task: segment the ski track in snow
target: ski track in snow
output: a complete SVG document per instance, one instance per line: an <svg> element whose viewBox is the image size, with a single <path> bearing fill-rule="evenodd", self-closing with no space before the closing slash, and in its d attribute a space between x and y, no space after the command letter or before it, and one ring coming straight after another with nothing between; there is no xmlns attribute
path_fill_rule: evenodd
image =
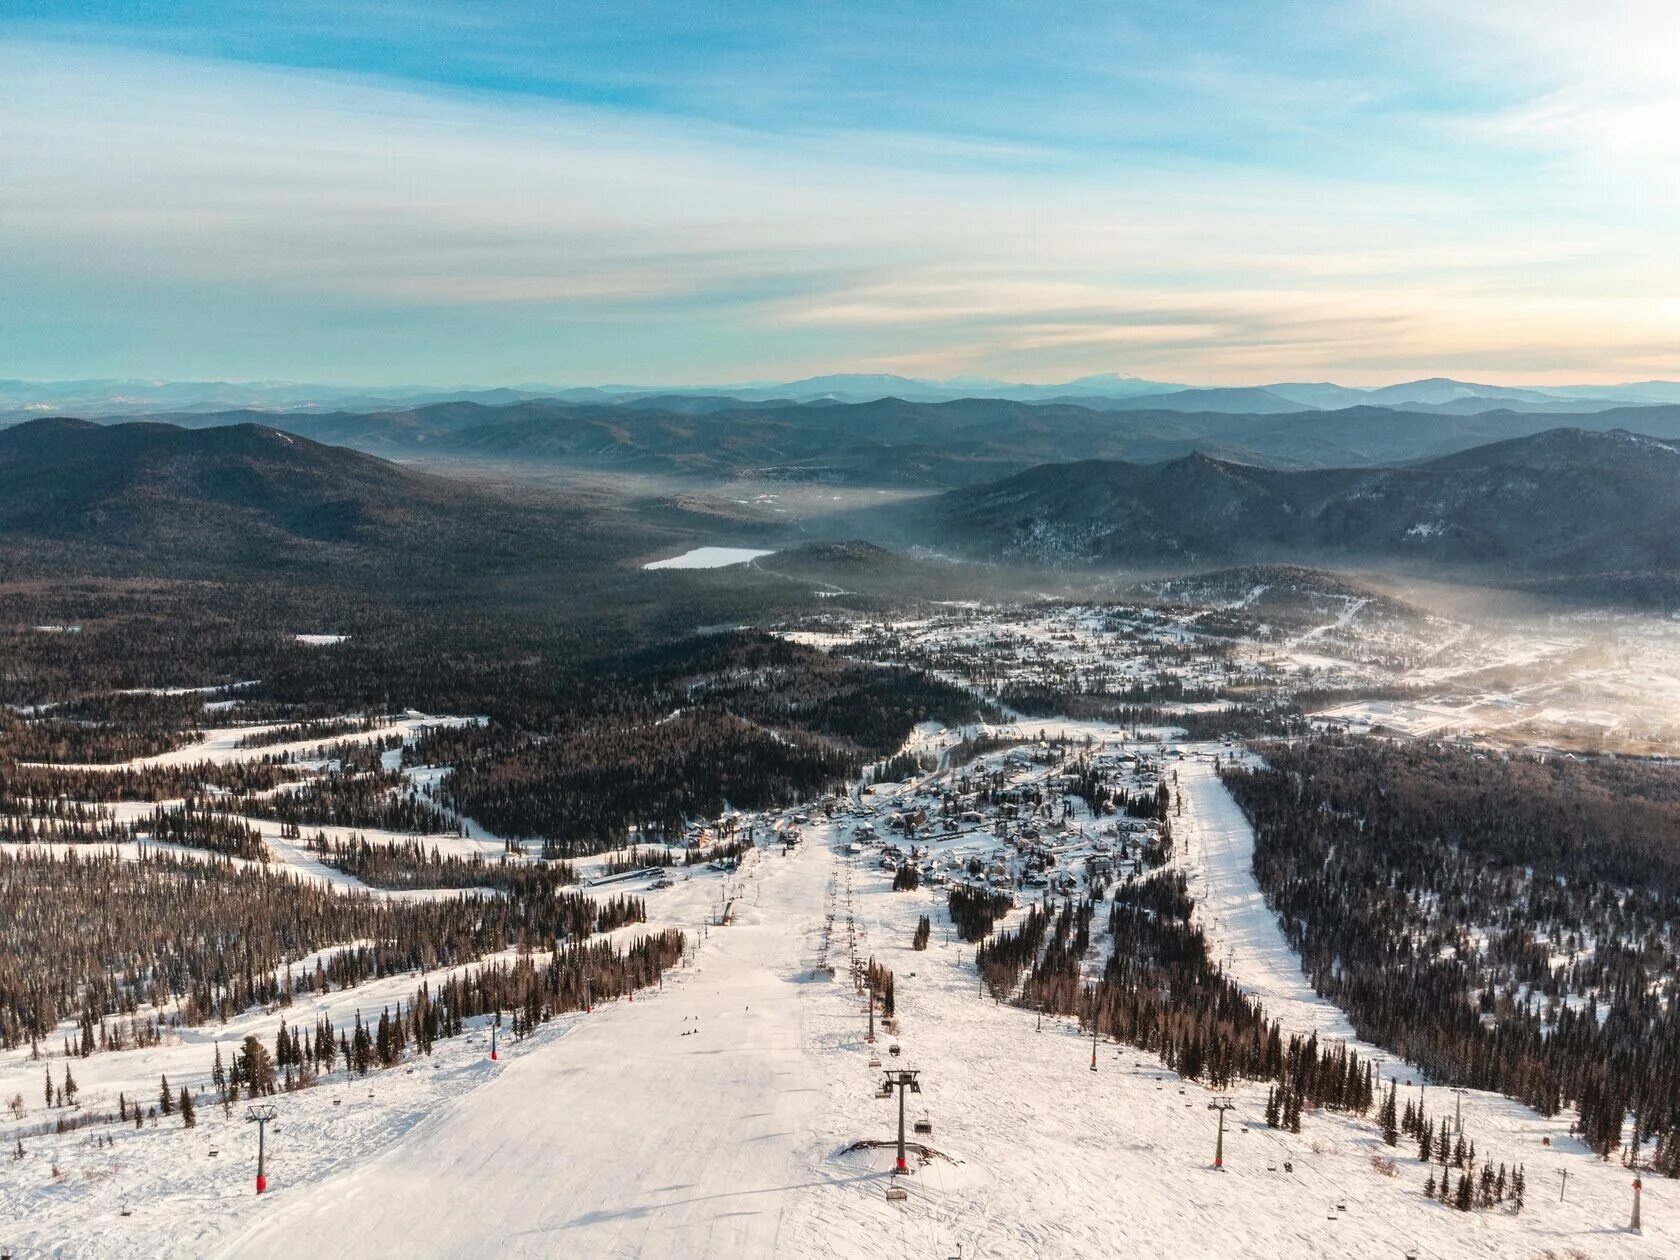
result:
<svg viewBox="0 0 1680 1260"><path fill-rule="evenodd" d="M809 861L788 864L760 898L757 883L737 905L735 924L711 931L697 963L660 991L569 1024L564 1036L523 1057L363 1168L272 1201L269 1219L227 1249L228 1256L283 1256L332 1250L348 1238L362 1239L377 1254L526 1257L571 1256L719 1257L775 1254L781 1213L800 1180L799 1136L811 1132L821 1088L801 1050L800 957L806 952L801 907L820 904L823 867Z"/></svg>

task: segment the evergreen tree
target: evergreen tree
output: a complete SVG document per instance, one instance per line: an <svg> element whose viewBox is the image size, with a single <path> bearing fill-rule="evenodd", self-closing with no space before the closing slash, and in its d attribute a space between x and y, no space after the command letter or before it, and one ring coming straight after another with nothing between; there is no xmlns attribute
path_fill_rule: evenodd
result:
<svg viewBox="0 0 1680 1260"><path fill-rule="evenodd" d="M159 1107L163 1115L173 1114L174 1108L174 1097L165 1074L160 1079Z"/></svg>
<svg viewBox="0 0 1680 1260"><path fill-rule="evenodd" d="M188 1087L182 1086L179 1097L179 1108L184 1128L192 1128L196 1126L196 1108L191 1094Z"/></svg>
<svg viewBox="0 0 1680 1260"><path fill-rule="evenodd" d="M1457 1209L1464 1212L1470 1211L1473 1206L1474 1192L1470 1176L1467 1172L1460 1175L1454 1200L1454 1204Z"/></svg>

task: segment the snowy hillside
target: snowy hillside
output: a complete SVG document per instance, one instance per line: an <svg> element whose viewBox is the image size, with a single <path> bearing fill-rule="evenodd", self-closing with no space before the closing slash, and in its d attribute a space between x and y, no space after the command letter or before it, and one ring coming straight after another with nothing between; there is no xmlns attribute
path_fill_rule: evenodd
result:
<svg viewBox="0 0 1680 1260"><path fill-rule="evenodd" d="M738 1257L1087 1256L1542 1256L1643 1257L1676 1246L1674 1183L1646 1179L1644 1234L1626 1233L1631 1175L1595 1161L1554 1121L1493 1096L1466 1095L1462 1125L1481 1158L1527 1168L1525 1207L1463 1213L1423 1197L1426 1171L1407 1142L1389 1148L1371 1118L1308 1110L1298 1134L1266 1125L1266 1086L1248 1082L1217 1095L1126 1045L1094 1042L1074 1024L981 996L972 946L955 939L941 886L895 893L873 832L887 816L914 808L931 791L926 774L851 797L830 821L816 815L796 845L760 847L733 877L703 870L647 893L650 924L688 931L692 953L657 989L548 1022L522 1041L503 1036L495 1063L482 1025L403 1065L280 1097L268 1152L270 1193L253 1196L255 1128L206 1101L196 1129L160 1124L30 1137L0 1184L4 1242L21 1256L369 1255ZM1025 753L1042 737L1068 737L1098 757L1146 756L1135 775L1177 784L1176 847L1220 963L1289 1030L1348 1038L1347 1021L1308 990L1248 870L1252 834L1211 768L1219 746L1190 746L1163 761L1113 727L1046 720L998 732L1020 745L981 754L978 766L1029 792L1057 771ZM205 1028L151 1049L71 1060L85 1102L117 1092L152 1101L159 1081L205 1086L214 1041L273 1031L278 1015L255 1012L225 1029ZM890 1144L896 1104L877 1098L876 1062L921 1073L910 1116L931 1123L909 1178L893 1178ZM403 977L299 1003L283 1013L293 1026L370 1014L414 987ZM852 953L892 969L897 1023L867 1045L868 1009L847 972ZM1067 872L1113 851L1099 817L1076 805L1050 844ZM944 877L997 843L983 827L928 832L924 868ZM33 1121L44 1071L62 1076L62 1056L34 1062L23 1049L0 1057L0 1093L23 1092ZM1407 1099L1423 1092L1432 1115L1450 1112L1450 1099L1378 1047L1360 1047ZM1212 1168L1218 1097L1230 1097L1223 1171ZM920 737L930 760L953 747L957 732ZM933 921L927 950L911 947L919 916ZM1099 918L1087 965L1106 954ZM963 767L952 763L934 777L947 786Z"/></svg>

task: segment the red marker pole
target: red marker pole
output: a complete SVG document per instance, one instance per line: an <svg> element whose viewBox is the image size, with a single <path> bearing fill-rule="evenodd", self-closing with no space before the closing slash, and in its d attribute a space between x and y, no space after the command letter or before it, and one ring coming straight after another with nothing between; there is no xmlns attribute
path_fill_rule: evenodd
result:
<svg viewBox="0 0 1680 1260"><path fill-rule="evenodd" d="M498 1011L492 1026L492 1044L489 1058L492 1061L497 1061L499 1057L497 1036L501 1018Z"/></svg>

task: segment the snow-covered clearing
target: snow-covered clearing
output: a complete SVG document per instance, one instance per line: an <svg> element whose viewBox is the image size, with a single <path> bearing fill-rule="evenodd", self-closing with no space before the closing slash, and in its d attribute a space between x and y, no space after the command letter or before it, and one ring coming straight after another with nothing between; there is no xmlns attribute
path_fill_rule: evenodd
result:
<svg viewBox="0 0 1680 1260"><path fill-rule="evenodd" d="M466 725L478 719L430 716L412 712L404 717L369 730L268 745L246 746L243 740L285 727L280 723L203 729L202 739L167 752L121 762L72 765L63 768L92 771L112 771L152 767L189 766L204 762L224 764L262 760L266 758L294 758L306 765L317 750L334 746L375 742L394 736L410 742L425 728Z"/></svg>

